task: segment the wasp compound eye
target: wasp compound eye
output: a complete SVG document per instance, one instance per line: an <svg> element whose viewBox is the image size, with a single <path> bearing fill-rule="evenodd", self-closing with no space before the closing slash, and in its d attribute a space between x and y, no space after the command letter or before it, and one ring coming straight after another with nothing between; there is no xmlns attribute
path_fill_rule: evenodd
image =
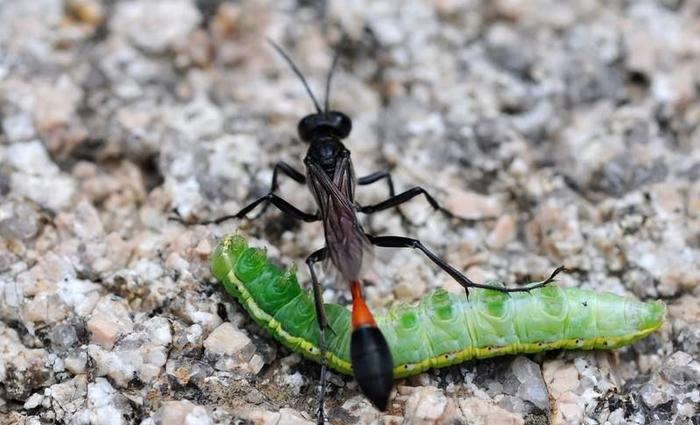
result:
<svg viewBox="0 0 700 425"><path fill-rule="evenodd" d="M309 142L314 136L317 125L317 114L312 114L314 115L309 115L300 120L297 128L300 139L305 142Z"/></svg>
<svg viewBox="0 0 700 425"><path fill-rule="evenodd" d="M327 115L336 136L342 139L346 138L350 133L352 129L352 123L349 117L343 113L335 111L331 111L325 115Z"/></svg>

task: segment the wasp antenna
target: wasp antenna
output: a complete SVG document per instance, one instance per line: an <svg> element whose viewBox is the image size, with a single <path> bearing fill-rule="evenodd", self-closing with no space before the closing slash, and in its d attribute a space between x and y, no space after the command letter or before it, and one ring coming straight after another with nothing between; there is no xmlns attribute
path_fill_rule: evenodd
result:
<svg viewBox="0 0 700 425"><path fill-rule="evenodd" d="M302 82L307 92L311 98L318 113L322 113L320 105L315 97L306 80L303 75L297 67L293 61L281 47L271 39L269 37L267 40L270 45L282 56Z"/></svg>
<svg viewBox="0 0 700 425"><path fill-rule="evenodd" d="M331 85L332 77L340 56L340 51L336 50L326 81L325 94L324 108L325 108L324 112L329 112L329 107L330 89Z"/></svg>

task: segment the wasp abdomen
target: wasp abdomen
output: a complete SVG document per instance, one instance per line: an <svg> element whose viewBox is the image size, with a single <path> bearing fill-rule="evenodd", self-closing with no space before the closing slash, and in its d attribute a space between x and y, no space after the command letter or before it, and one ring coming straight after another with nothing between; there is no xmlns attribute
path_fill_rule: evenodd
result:
<svg viewBox="0 0 700 425"><path fill-rule="evenodd" d="M363 393L379 410L385 411L393 385L394 380L393 371L394 366L388 343L377 326L362 326L353 331L351 337L351 360L355 377Z"/></svg>

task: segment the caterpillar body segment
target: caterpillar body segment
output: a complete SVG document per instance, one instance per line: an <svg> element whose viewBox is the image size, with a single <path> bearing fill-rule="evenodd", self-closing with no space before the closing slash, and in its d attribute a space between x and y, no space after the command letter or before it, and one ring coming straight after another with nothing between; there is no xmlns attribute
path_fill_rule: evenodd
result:
<svg viewBox="0 0 700 425"><path fill-rule="evenodd" d="M667 308L661 301L643 302L609 293L598 293L588 290L549 285L532 291L506 294L498 291L471 289L469 300L462 294L455 294L439 289L428 295L416 305L399 304L390 308L385 316L375 316L377 324L388 343L394 362L394 377L399 378L420 373L428 369L448 366L470 360L508 354L531 353L555 349L609 349L622 347L645 337L662 326ZM319 332L312 298L299 285L294 268L285 271L270 263L263 249L248 247L243 236L233 235L225 238L217 247L212 257L212 273L235 296L258 324L266 329L282 344L312 360L320 362ZM345 374L353 374L350 357L351 315L346 308L336 304L324 304L331 331L325 333L326 361L331 368Z"/></svg>

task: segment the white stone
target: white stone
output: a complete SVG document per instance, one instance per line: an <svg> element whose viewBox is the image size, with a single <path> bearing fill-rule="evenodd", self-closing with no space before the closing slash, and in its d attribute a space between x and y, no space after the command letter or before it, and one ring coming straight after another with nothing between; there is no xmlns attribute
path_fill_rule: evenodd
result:
<svg viewBox="0 0 700 425"><path fill-rule="evenodd" d="M255 351L255 347L248 336L229 322L224 322L213 331L209 335L204 342L204 346L208 355L214 355L236 356L244 361L248 361L252 356Z"/></svg>
<svg viewBox="0 0 700 425"><path fill-rule="evenodd" d="M167 349L164 345L160 345L149 338L146 332L141 331L133 333L125 337L113 350L109 351L98 345L92 344L88 346L88 352L95 364L96 373L100 376L109 376L119 387L126 387L131 379L137 377L142 381L148 383L156 379L160 374L167 361Z"/></svg>
<svg viewBox="0 0 700 425"><path fill-rule="evenodd" d="M196 406L185 418L184 425L213 425L214 423L213 419L210 416L205 408L201 406Z"/></svg>
<svg viewBox="0 0 700 425"><path fill-rule="evenodd" d="M543 376L549 392L556 401L563 393L576 390L580 384L579 375L575 365L559 360L546 361L543 365Z"/></svg>
<svg viewBox="0 0 700 425"><path fill-rule="evenodd" d="M501 249L509 242L514 239L517 229L516 223L511 214L507 214L500 217L497 221L494 228L488 236L486 242L488 246L494 249Z"/></svg>
<svg viewBox="0 0 700 425"><path fill-rule="evenodd" d="M88 404L87 408L83 410L76 415L76 419L83 418L87 420L87 423L98 425L125 425L126 422L115 402L115 398L119 395L105 378L96 378L94 383L88 384L87 394Z"/></svg>
<svg viewBox="0 0 700 425"><path fill-rule="evenodd" d="M256 374L256 375L261 371L265 364L263 357L257 354L254 354L248 363L248 369L249 369L251 373Z"/></svg>
<svg viewBox="0 0 700 425"><path fill-rule="evenodd" d="M459 406L465 417L469 419L469 423L473 425L524 425L524 420L522 416L508 411L489 401L476 398L467 398L459 401Z"/></svg>
<svg viewBox="0 0 700 425"><path fill-rule="evenodd" d="M434 387L426 386L428 387L416 387L414 392L409 396L405 406L405 424L432 424L447 423L456 419L456 408L453 402L444 395L442 391Z"/></svg>
<svg viewBox="0 0 700 425"><path fill-rule="evenodd" d="M91 342L98 344L107 349L111 349L119 336L127 334L133 330L133 324L130 317L128 308L125 304L110 297L103 297L98 303L93 312L91 317L88 321L87 328L90 333L90 338Z"/></svg>
<svg viewBox="0 0 700 425"><path fill-rule="evenodd" d="M160 416L162 425L185 425L185 421L188 415L195 409L196 405L187 400L181 400L177 401L167 401L162 404L160 411Z"/></svg>
<svg viewBox="0 0 700 425"><path fill-rule="evenodd" d="M56 175L59 171L57 165L52 162L43 144L37 140L33 141L13 144L7 147L6 154L8 163L18 171L30 175Z"/></svg>
<svg viewBox="0 0 700 425"><path fill-rule="evenodd" d="M127 36L131 42L140 47L155 52L161 52L165 50L177 41L187 36L198 24L201 18L197 9L191 1L185 0L133 0L117 4L111 27L113 32Z"/></svg>
<svg viewBox="0 0 700 425"><path fill-rule="evenodd" d="M157 345L166 346L172 342L172 333L169 321L163 317L154 317L147 320L144 324L144 329L148 332L149 336L150 342Z"/></svg>
<svg viewBox="0 0 700 425"><path fill-rule="evenodd" d="M243 409L236 411L236 414L256 424L294 425L313 425L315 422L304 419L298 411L288 408L283 408L276 412L254 409Z"/></svg>
<svg viewBox="0 0 700 425"><path fill-rule="evenodd" d="M75 191L75 182L67 176L61 173L55 163L51 161L43 145L38 140L24 143L16 143L8 147L6 153L8 161L17 171L10 176L12 190L17 195L23 196L53 211L58 211L67 205Z"/></svg>
<svg viewBox="0 0 700 425"><path fill-rule="evenodd" d="M496 217L501 215L503 208L500 202L495 197L482 195L473 192L469 192L461 190L452 190L446 201L445 207L460 217L475 219L490 217Z"/></svg>
<svg viewBox="0 0 700 425"><path fill-rule="evenodd" d="M87 358L87 353L81 350L77 355L66 357L65 362L65 367L68 371L74 375L82 374L86 372Z"/></svg>
<svg viewBox="0 0 700 425"><path fill-rule="evenodd" d="M96 305L100 296L99 292L100 286L87 280L78 279L72 276L67 276L57 282L58 289L57 293L61 300L75 311L75 313L81 316L85 316L91 313Z"/></svg>
<svg viewBox="0 0 700 425"><path fill-rule="evenodd" d="M28 113L19 113L2 118L2 128L8 139L13 142L24 141L34 138L36 134L32 118Z"/></svg>
<svg viewBox="0 0 700 425"><path fill-rule="evenodd" d="M33 409L39 406L43 400L44 396L42 393L36 393L32 394L25 402L23 406L24 409Z"/></svg>

